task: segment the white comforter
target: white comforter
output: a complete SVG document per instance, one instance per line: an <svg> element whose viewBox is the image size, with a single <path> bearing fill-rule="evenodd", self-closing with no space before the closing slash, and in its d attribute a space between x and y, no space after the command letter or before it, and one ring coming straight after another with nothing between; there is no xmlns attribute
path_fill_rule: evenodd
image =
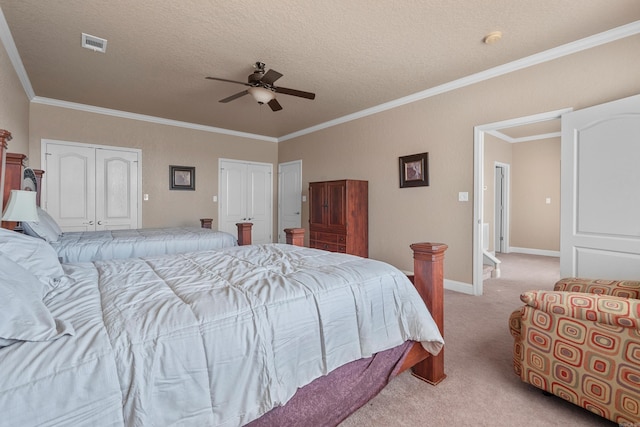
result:
<svg viewBox="0 0 640 427"><path fill-rule="evenodd" d="M64 263L88 262L98 260L119 259L181 253L203 250L219 249L238 245L236 237L228 233L203 228L189 227L175 227L171 228L155 228L74 232L65 232L58 241L50 242Z"/></svg>
<svg viewBox="0 0 640 427"><path fill-rule="evenodd" d="M245 424L286 401L295 393L296 389L346 363L411 340L421 341L426 349L436 354L444 344L440 333L413 286L399 270L379 261L274 243L143 259L114 260L64 266L75 283L46 302L55 317L72 322L77 334L46 343L19 343L0 349L0 422L15 426L44 425L94 426L105 425L148 426L235 426Z"/></svg>

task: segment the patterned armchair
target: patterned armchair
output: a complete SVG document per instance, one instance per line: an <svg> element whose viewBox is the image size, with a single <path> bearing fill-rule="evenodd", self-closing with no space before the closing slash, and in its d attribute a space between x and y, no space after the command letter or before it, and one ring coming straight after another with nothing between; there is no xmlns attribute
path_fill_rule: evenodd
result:
<svg viewBox="0 0 640 427"><path fill-rule="evenodd" d="M511 314L509 323L511 333L514 338L514 370L521 380L562 398L622 425L640 425L640 281L617 281L570 278L557 281L553 291L529 291L520 296L525 305Z"/></svg>

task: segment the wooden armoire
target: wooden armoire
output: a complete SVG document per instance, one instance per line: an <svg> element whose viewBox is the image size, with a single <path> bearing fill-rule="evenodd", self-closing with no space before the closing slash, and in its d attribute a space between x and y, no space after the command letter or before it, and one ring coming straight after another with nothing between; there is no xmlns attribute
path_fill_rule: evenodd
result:
<svg viewBox="0 0 640 427"><path fill-rule="evenodd" d="M309 217L310 247L320 249L368 257L368 182L359 180L337 180L334 181L313 182L309 184Z"/></svg>

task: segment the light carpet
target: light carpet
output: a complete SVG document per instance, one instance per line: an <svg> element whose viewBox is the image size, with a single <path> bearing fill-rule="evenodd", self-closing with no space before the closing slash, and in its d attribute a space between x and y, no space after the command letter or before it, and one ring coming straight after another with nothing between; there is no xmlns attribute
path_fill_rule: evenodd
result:
<svg viewBox="0 0 640 427"><path fill-rule="evenodd" d="M445 371L448 377L437 386L432 386L405 372L394 379L373 399L342 423L339 427L372 426L558 426L613 426L618 425L554 396L546 396L538 389L520 381L513 371L512 357L513 341L509 331L508 320L510 313L522 305L519 296L523 291L537 289L551 289L559 277L559 258L519 254L502 254L501 278L484 280L484 296L473 296L445 290ZM445 265L445 269L453 267Z"/></svg>

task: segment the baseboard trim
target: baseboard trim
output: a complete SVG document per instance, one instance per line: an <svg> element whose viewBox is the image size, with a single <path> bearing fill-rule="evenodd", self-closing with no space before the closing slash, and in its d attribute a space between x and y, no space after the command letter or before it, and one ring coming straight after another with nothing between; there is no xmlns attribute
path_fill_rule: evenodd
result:
<svg viewBox="0 0 640 427"><path fill-rule="evenodd" d="M514 253L520 253L524 254L537 255L553 257L560 257L560 251L542 250L538 249L526 248L515 247L511 246L509 252Z"/></svg>
<svg viewBox="0 0 640 427"><path fill-rule="evenodd" d="M444 279L444 287L445 289L454 291L471 295L473 295L473 286L470 284L447 279Z"/></svg>

